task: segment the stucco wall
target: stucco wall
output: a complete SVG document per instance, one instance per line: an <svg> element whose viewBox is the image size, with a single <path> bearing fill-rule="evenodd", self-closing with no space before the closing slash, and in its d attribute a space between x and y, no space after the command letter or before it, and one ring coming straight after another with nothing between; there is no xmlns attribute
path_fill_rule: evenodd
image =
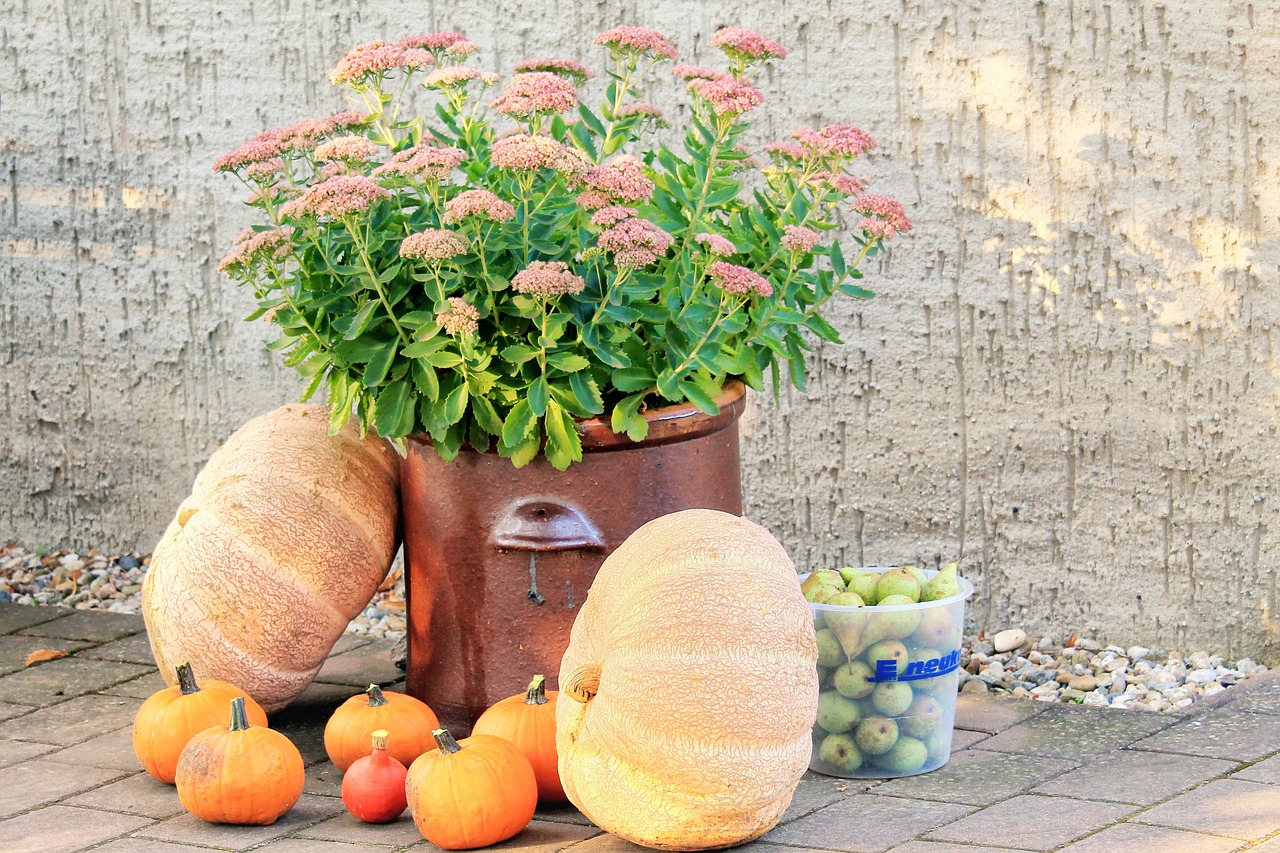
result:
<svg viewBox="0 0 1280 853"><path fill-rule="evenodd" d="M458 28L486 48L483 65L504 72L528 54L596 59L590 36L621 20L668 31L688 61L715 62L705 42L724 23L756 27L794 50L762 83L769 99L755 137L765 143L794 128L844 120L867 128L883 146L865 165L876 189L903 197L918 229L869 274L879 298L836 309L848 345L815 349L809 390L756 398L745 424L744 473L750 515L770 526L802 564L927 560L964 551L981 590L972 610L980 626L1097 632L1108 638L1270 655L1280 652L1277 591L1276 321L1280 40L1274 2L861 3L518 2L492 3L82 0L71 4L0 3L0 516L0 534L28 544L150 548L205 457L243 420L293 397L299 384L260 347L267 329L239 322L252 303L216 273L216 262L248 219L233 181L209 172L213 158L258 131L341 106L326 72L358 40ZM676 103L669 82L655 99Z"/></svg>

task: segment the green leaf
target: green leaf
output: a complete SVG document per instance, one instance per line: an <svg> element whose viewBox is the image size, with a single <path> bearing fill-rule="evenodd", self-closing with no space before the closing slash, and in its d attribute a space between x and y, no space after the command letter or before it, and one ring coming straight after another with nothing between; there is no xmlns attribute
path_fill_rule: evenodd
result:
<svg viewBox="0 0 1280 853"><path fill-rule="evenodd" d="M420 358L439 351L448 345L449 339L445 337L433 337L422 340L417 340L405 346L400 352L407 358Z"/></svg>
<svg viewBox="0 0 1280 853"><path fill-rule="evenodd" d="M866 299L874 297L874 292L851 284L846 283L840 285L837 289L842 293L855 298Z"/></svg>
<svg viewBox="0 0 1280 853"><path fill-rule="evenodd" d="M466 411L469 395L466 383L462 382L449 394L444 403L444 419L447 424L452 425L458 423L462 418Z"/></svg>
<svg viewBox="0 0 1280 853"><path fill-rule="evenodd" d="M528 393L528 403L533 414L538 417L542 417L546 412L549 399L549 390L545 376L540 376L530 385Z"/></svg>
<svg viewBox="0 0 1280 853"><path fill-rule="evenodd" d="M503 348L500 352L500 356L503 360L512 364L521 364L537 356L541 352L537 348L522 344L515 344Z"/></svg>
<svg viewBox="0 0 1280 853"><path fill-rule="evenodd" d="M718 190L709 193L704 204L706 209L712 209L724 204L729 201L736 198L739 194L741 189L740 185L735 182Z"/></svg>
<svg viewBox="0 0 1280 853"><path fill-rule="evenodd" d="M685 380L678 383L678 387L685 397L702 411L710 415L718 414L719 408L712 395L708 394L693 381Z"/></svg>
<svg viewBox="0 0 1280 853"><path fill-rule="evenodd" d="M590 366L590 361L582 356L569 352L561 352L548 354L548 362L553 366L567 373L571 374L585 369Z"/></svg>
<svg viewBox="0 0 1280 853"><path fill-rule="evenodd" d="M374 425L378 434L384 437L403 436L407 431L400 430L409 396L409 383L403 380L399 380L390 384L377 395L376 402Z"/></svg>
<svg viewBox="0 0 1280 853"><path fill-rule="evenodd" d="M375 311L380 306L376 300L370 300L354 315L349 318L344 318L345 322L341 320L335 322L335 327L342 331L346 340L353 340L359 337L368 329Z"/></svg>
<svg viewBox="0 0 1280 853"><path fill-rule="evenodd" d="M432 402L438 400L439 390L439 382L434 368L424 361L416 359L410 362L410 371L413 382L419 392Z"/></svg>
<svg viewBox="0 0 1280 853"><path fill-rule="evenodd" d="M600 119L585 105L579 105L579 114L583 122L593 133L602 138L606 135L606 131Z"/></svg>
<svg viewBox="0 0 1280 853"><path fill-rule="evenodd" d="M611 428L616 433L624 433L634 441L642 441L648 433L648 422L639 412L639 407L644 398L644 393L627 396L615 406L611 416Z"/></svg>
<svg viewBox="0 0 1280 853"><path fill-rule="evenodd" d="M807 318L805 325L821 339L836 344L841 344L842 341L838 331L827 321L819 315L813 314Z"/></svg>
<svg viewBox="0 0 1280 853"><path fill-rule="evenodd" d="M536 419L527 400L522 398L512 407L503 423L501 434L503 444L514 448L522 443L536 424Z"/></svg>
<svg viewBox="0 0 1280 853"><path fill-rule="evenodd" d="M471 409L477 423L490 434L499 435L503 432L503 421L497 414L488 397L474 396L471 399Z"/></svg>
<svg viewBox="0 0 1280 853"><path fill-rule="evenodd" d="M371 388L380 385L386 377L396 353L398 340L392 339L384 344L369 360L362 374L361 382L364 386Z"/></svg>
<svg viewBox="0 0 1280 853"><path fill-rule="evenodd" d="M351 415L352 405L360 386L345 373L334 372L331 377L329 384L329 397L330 421L328 431L330 435L335 435L343 429Z"/></svg>
<svg viewBox="0 0 1280 853"><path fill-rule="evenodd" d="M430 353L423 356L424 360L437 368L446 369L452 368L462 364L463 360L459 354L451 351L443 350L436 352Z"/></svg>
<svg viewBox="0 0 1280 853"><path fill-rule="evenodd" d="M612 374L612 384L621 392L633 392L648 389L654 385L655 377L648 367L628 367L614 370Z"/></svg>
<svg viewBox="0 0 1280 853"><path fill-rule="evenodd" d="M593 414L598 414L604 412L604 403L596 381L588 374L579 372L570 376L569 380L571 388L580 405L589 412Z"/></svg>
<svg viewBox="0 0 1280 853"><path fill-rule="evenodd" d="M582 449L581 440L575 428L572 416L554 400L549 400L545 421L547 434L546 455L552 466L561 471L567 469L572 462L582 460Z"/></svg>
<svg viewBox="0 0 1280 853"><path fill-rule="evenodd" d="M833 271L838 279L844 278L846 271L846 265L842 250L839 241L832 243L830 258Z"/></svg>
<svg viewBox="0 0 1280 853"><path fill-rule="evenodd" d="M524 467L536 457L541 447L541 431L534 420L531 435L511 448L508 455L515 468Z"/></svg>

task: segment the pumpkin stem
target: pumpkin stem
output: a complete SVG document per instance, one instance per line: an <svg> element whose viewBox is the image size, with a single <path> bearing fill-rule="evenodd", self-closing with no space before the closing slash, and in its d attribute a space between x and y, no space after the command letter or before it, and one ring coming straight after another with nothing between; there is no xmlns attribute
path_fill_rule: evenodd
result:
<svg viewBox="0 0 1280 853"><path fill-rule="evenodd" d="M369 696L368 707L375 707L387 704L387 701L380 687L376 684L370 684L365 691Z"/></svg>
<svg viewBox="0 0 1280 853"><path fill-rule="evenodd" d="M388 742L389 734L388 730L376 730L372 732L372 746L374 750L386 750Z"/></svg>
<svg viewBox="0 0 1280 853"><path fill-rule="evenodd" d="M598 691L601 674L601 664L593 663L578 668L571 673L561 686L561 692L567 695L573 700L584 704L590 701Z"/></svg>
<svg viewBox="0 0 1280 853"><path fill-rule="evenodd" d="M546 704L548 700L545 691L545 679L544 675L539 674L534 676L529 685L526 692L525 703L529 705L539 705Z"/></svg>
<svg viewBox="0 0 1280 853"><path fill-rule="evenodd" d="M442 728L431 731L439 749L442 754L452 754L461 751L461 747L447 729Z"/></svg>
<svg viewBox="0 0 1280 853"><path fill-rule="evenodd" d="M229 730L233 732L246 730L250 728L250 724L247 719L244 696L238 696L231 701L231 716Z"/></svg>
<svg viewBox="0 0 1280 853"><path fill-rule="evenodd" d="M177 667L177 674L181 695L190 695L194 693L199 692L200 688L196 681L193 670L189 662L187 662Z"/></svg>

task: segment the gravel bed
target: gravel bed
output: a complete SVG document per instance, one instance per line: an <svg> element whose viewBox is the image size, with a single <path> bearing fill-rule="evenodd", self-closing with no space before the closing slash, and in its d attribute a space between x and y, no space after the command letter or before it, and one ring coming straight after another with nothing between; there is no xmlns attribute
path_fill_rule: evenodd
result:
<svg viewBox="0 0 1280 853"><path fill-rule="evenodd" d="M1178 712L1247 678L1268 670L1249 658L1232 661L1203 650L1185 654L1155 648L1108 646L1093 640L1072 635L1060 643L1050 636L1033 641L1021 629L1009 629L991 636L983 634L964 638L961 661L961 693L1010 695L1030 700L1156 712ZM0 601L139 614L141 585L150 559L147 555L131 554L109 557L93 550L82 555L65 551L49 553L31 552L10 541L0 551ZM406 629L402 558L398 554L388 579L366 608L347 626L347 633L401 640Z"/></svg>

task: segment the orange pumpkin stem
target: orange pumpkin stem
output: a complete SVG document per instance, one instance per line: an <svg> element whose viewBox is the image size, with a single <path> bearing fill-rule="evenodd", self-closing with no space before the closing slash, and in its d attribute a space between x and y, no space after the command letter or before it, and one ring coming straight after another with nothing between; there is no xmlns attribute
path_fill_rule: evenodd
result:
<svg viewBox="0 0 1280 853"><path fill-rule="evenodd" d="M439 749L442 754L453 754L461 751L461 747L447 729L441 728L432 731L432 734Z"/></svg>
<svg viewBox="0 0 1280 853"><path fill-rule="evenodd" d="M375 707L387 704L387 701L380 687L376 684L370 684L366 691L369 697L368 704L369 707Z"/></svg>
<svg viewBox="0 0 1280 853"><path fill-rule="evenodd" d="M388 742L389 734L388 730L377 730L372 732L372 746L374 750L386 750Z"/></svg>
<svg viewBox="0 0 1280 853"><path fill-rule="evenodd" d="M233 732L246 730L250 728L246 713L244 697L236 697L231 702L231 716L229 730Z"/></svg>
<svg viewBox="0 0 1280 853"><path fill-rule="evenodd" d="M529 705L541 705L546 704L548 700L545 691L545 679L544 675L538 674L533 677L527 689L525 703Z"/></svg>
<svg viewBox="0 0 1280 853"><path fill-rule="evenodd" d="M189 662L179 666L176 671L181 694L188 695L199 692L200 688L196 681L193 670Z"/></svg>

